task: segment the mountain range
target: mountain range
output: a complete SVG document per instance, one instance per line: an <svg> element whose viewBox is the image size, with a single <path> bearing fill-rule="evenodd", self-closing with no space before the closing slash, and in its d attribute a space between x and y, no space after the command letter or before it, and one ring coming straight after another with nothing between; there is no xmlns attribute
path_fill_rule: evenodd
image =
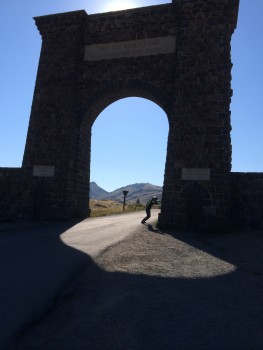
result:
<svg viewBox="0 0 263 350"><path fill-rule="evenodd" d="M161 200L162 192L162 187L154 185L147 183L139 183L128 185L124 187L119 188L111 192L108 192L96 184L96 182L90 182L90 198L92 199L109 200L113 200L122 203L124 196L122 191L129 191L126 198L126 202L136 202L139 198L140 204L145 204L153 195L157 196L159 200Z"/></svg>

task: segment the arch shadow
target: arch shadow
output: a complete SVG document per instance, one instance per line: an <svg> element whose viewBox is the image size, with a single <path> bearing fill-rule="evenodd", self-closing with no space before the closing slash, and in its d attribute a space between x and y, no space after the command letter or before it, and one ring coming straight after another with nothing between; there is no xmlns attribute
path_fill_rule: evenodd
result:
<svg viewBox="0 0 263 350"><path fill-rule="evenodd" d="M156 349L217 349L259 349L263 340L261 326L263 319L262 306L263 302L262 289L262 268L257 266L251 256L251 248L256 255L262 250L263 245L262 236L256 233L252 235L222 235L197 237L191 233L185 234L173 231L164 232L164 236L146 228L144 232L118 247L113 256L110 248L104 252L103 257L95 262L86 256L86 268L73 283L66 286L58 294L55 309L26 332L20 338L16 349L21 350L37 348L40 350L50 348L67 350L78 349ZM158 263L158 257L165 259L164 246L170 257L168 264L173 264L173 254L175 259L180 258L185 265L189 258L189 253L196 249L198 254L197 264L201 253L219 262L235 264L236 269L226 274L211 275L204 278L200 277L175 276L163 273L160 269L151 270L151 265ZM62 260L72 257L72 248L66 247L60 241L52 255L61 250L66 253ZM137 259L143 253L141 267L134 264L132 259ZM239 243L239 254L234 254L233 248ZM169 240L169 248L163 245L163 239ZM263 262L261 253L258 263ZM197 268L193 263L191 270ZM113 264L114 269L107 268ZM126 271L128 265L133 267ZM74 254L81 254L75 250ZM62 255L56 259L57 263ZM107 260L110 256L114 260ZM149 246L145 245L146 240ZM181 246L183 250L177 248Z"/></svg>

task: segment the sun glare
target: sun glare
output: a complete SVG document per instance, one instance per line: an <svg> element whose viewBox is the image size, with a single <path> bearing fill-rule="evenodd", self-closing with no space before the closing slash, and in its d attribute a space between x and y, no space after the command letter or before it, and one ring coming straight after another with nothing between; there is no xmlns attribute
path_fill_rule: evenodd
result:
<svg viewBox="0 0 263 350"><path fill-rule="evenodd" d="M128 0L115 0L113 1L112 1L106 6L105 11L107 12L112 11L116 11L128 9L136 7L136 3L135 5L134 1Z"/></svg>

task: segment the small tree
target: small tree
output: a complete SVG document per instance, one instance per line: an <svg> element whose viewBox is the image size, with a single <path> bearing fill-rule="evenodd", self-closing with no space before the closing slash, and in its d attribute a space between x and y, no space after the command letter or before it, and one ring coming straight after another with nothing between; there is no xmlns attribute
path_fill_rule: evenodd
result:
<svg viewBox="0 0 263 350"><path fill-rule="evenodd" d="M137 210L137 206L140 206L140 200L138 199L137 198L135 206L135 210Z"/></svg>

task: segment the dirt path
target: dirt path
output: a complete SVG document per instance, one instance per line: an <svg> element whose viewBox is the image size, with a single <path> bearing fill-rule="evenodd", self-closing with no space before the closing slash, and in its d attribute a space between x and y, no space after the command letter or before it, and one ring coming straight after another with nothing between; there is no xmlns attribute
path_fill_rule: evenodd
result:
<svg viewBox="0 0 263 350"><path fill-rule="evenodd" d="M263 232L214 235L200 235L181 233L161 232L153 226L142 226L142 229L130 238L109 248L94 260L76 281L61 294L54 310L24 334L17 349L59 350L106 349L112 350L147 349L221 349L263 349L263 334L262 330L263 320Z"/></svg>

